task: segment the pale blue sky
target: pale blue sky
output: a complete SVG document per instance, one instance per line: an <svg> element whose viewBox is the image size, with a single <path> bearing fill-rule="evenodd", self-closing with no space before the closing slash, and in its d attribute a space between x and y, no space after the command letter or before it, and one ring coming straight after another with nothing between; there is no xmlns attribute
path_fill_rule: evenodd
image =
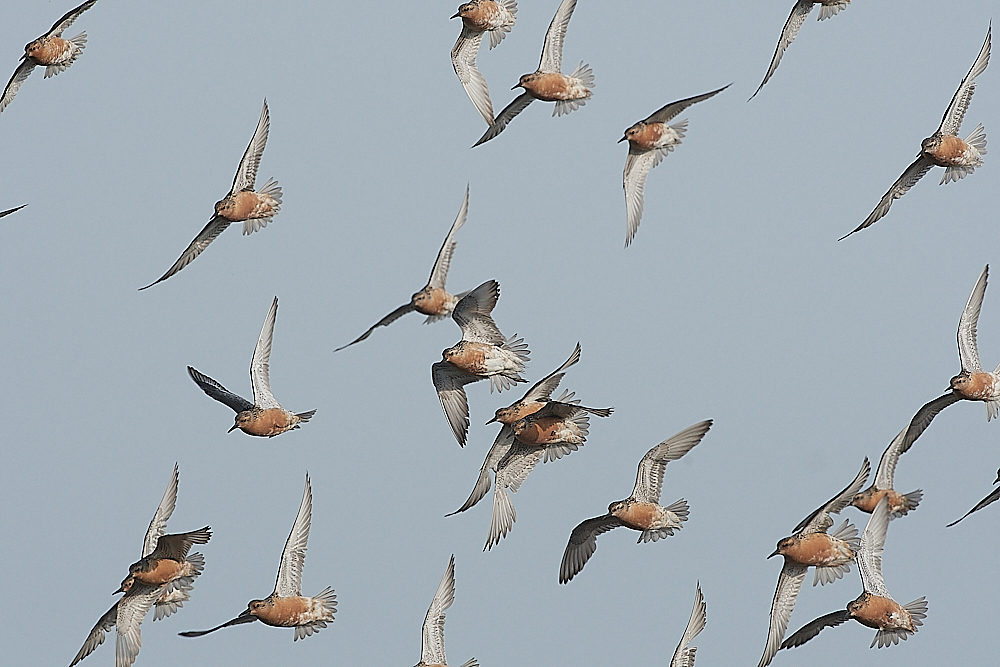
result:
<svg viewBox="0 0 1000 667"><path fill-rule="evenodd" d="M941 394L960 367L955 342L957 321L983 265L998 262L996 154L973 176L941 188L936 168L870 229L836 242L865 218L932 132L981 47L996 2L856 2L830 21L807 20L774 77L751 103L792 3L612 3L581 0L566 35L564 70L585 59L596 73L595 97L567 117L551 118L552 104L534 103L494 141L470 151L485 127L452 71L448 54L459 32L456 3L266 3L255 0L154 4L101 0L66 32L88 32L87 50L69 70L46 81L37 69L0 117L1 209L30 205L0 222L2 449L0 642L9 665L69 664L134 560L175 461L180 465L179 497L170 532L213 526L205 570L184 610L161 622L146 621L137 665L416 664L422 619L450 555L456 555L457 598L447 620L447 652L454 666L474 655L483 667L519 664L666 664L687 622L697 579L707 601L708 625L697 640L699 665L756 665L764 646L779 561L766 557L799 521L850 481L866 455L873 461L923 403ZM992 556L1000 547L996 506L944 529L989 491L999 464L998 429L979 404L959 403L943 413L898 465L897 489L925 491L918 511L890 525L884 559L886 586L901 604L927 595L930 614L917 635L891 649L868 650L874 631L851 622L775 659L773 665L987 664L999 651ZM538 467L513 499L519 517L510 536L485 554L490 498L462 515L443 518L465 501L497 428L482 424L522 390L490 395L486 382L468 386L472 425L465 450L453 439L431 383L430 367L460 335L451 321L424 328L413 314L344 351L332 353L421 288L468 185L472 194L447 285L457 292L496 278L503 294L493 315L504 334L521 334L531 347L530 382L552 371L581 342L583 357L562 382L589 406L617 408L610 419L593 419L587 445L564 460ZM557 584L558 564L572 527L630 493L641 454L664 438L706 417L716 424L700 445L666 471L662 500L688 499L692 518L666 541L637 545L631 530L602 535L597 553L569 586ZM335 623L304 641L258 623L188 640L175 633L221 624L270 591L308 469L316 502L302 588L309 595L333 585L340 600ZM272 124L257 183L274 176L285 192L281 212L264 231L244 238L235 225L180 274L140 294L173 263L227 192L266 96ZM302 429L270 440L228 433L234 414L202 393L184 371L188 364L249 396L248 362L274 295L280 298L271 363L273 393L287 409L318 412ZM691 122L684 143L648 175L644 220L626 251L622 131L666 103L732 83L731 88L681 114ZM509 86L534 68L557 1L522 0L515 28L498 48L478 55L497 110L515 97ZM74 1L7 2L0 30L0 77L13 72L24 45L47 29ZM789 628L844 606L862 591L856 568L833 586L803 588ZM981 76L962 133L983 122L991 142L1000 141L1000 80L996 63ZM1000 285L986 292L978 335L985 367L1000 362ZM113 634L84 666L113 663ZM863 528L868 516L849 508L842 515Z"/></svg>

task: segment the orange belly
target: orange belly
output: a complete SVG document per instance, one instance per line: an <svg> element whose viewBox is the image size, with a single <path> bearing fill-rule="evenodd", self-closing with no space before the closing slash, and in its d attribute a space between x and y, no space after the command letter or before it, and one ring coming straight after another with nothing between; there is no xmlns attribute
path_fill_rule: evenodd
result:
<svg viewBox="0 0 1000 667"><path fill-rule="evenodd" d="M968 147L965 141L954 135L946 135L941 138L940 143L934 152L927 154L931 161L940 166L953 166L960 164L959 159L964 157Z"/></svg>
<svg viewBox="0 0 1000 667"><path fill-rule="evenodd" d="M581 96L573 93L573 86L568 77L560 73L543 73L524 83L523 87L536 98L545 101L560 101L572 99L576 99Z"/></svg>
<svg viewBox="0 0 1000 667"><path fill-rule="evenodd" d="M663 136L665 131L665 123L650 123L638 127L637 131L628 137L629 142L634 148L645 151L651 150L657 147L657 144Z"/></svg>
<svg viewBox="0 0 1000 667"><path fill-rule="evenodd" d="M262 437L272 437L290 429L299 421L294 415L280 408L270 408L255 414L253 419L238 426L241 430L250 435Z"/></svg>
<svg viewBox="0 0 1000 667"><path fill-rule="evenodd" d="M58 37L54 37L46 39L41 39L31 43L26 49L26 53L29 58L37 64L46 66L56 64L62 60L72 52L72 46L69 41Z"/></svg>
<svg viewBox="0 0 1000 667"><path fill-rule="evenodd" d="M133 573L134 579L148 585L159 586L174 580L180 576L183 568L183 564L177 561L170 559L159 559L150 563L150 569L143 571L137 571Z"/></svg>
<svg viewBox="0 0 1000 667"><path fill-rule="evenodd" d="M235 222L258 218L270 217L274 213L274 208L269 197L265 197L251 191L241 191L233 195L228 196L216 205L216 214L228 220Z"/></svg>
<svg viewBox="0 0 1000 667"><path fill-rule="evenodd" d="M302 619L310 609L309 599L299 596L272 599L271 604L263 606L251 612L260 620L266 624L278 627L293 627L309 621Z"/></svg>
<svg viewBox="0 0 1000 667"><path fill-rule="evenodd" d="M656 505L649 503L633 503L625 507L612 513L629 527L638 530L649 530L660 517L659 509Z"/></svg>
<svg viewBox="0 0 1000 667"><path fill-rule="evenodd" d="M899 627L913 630L912 622L909 622L909 614L891 599L869 594L864 604L857 607L852 612L855 619L866 626L875 629L892 628ZM894 621L892 617L895 613L902 622Z"/></svg>
<svg viewBox="0 0 1000 667"><path fill-rule="evenodd" d="M460 14L465 25L469 28L478 32L482 32L498 26L502 23L502 16L501 11L494 0L482 0L476 4L470 3L470 8Z"/></svg>
<svg viewBox="0 0 1000 667"><path fill-rule="evenodd" d="M492 351L493 346L483 343L463 341L457 345L444 351L443 358L461 370L474 375L483 375L486 371L485 360L488 352Z"/></svg>
<svg viewBox="0 0 1000 667"><path fill-rule="evenodd" d="M444 316L449 314L453 311L452 302L453 296L441 288L430 288L414 294L411 300L416 311L422 314L430 316Z"/></svg>
<svg viewBox="0 0 1000 667"><path fill-rule="evenodd" d="M793 561L803 565L828 567L840 565L851 561L854 555L845 543L824 533L813 533L801 537L782 551L783 555Z"/></svg>
<svg viewBox="0 0 1000 667"><path fill-rule="evenodd" d="M534 402L520 403L520 402L511 406L497 410L495 414L495 418L498 422L509 425L519 420L538 412L541 408L545 406L545 402Z"/></svg>

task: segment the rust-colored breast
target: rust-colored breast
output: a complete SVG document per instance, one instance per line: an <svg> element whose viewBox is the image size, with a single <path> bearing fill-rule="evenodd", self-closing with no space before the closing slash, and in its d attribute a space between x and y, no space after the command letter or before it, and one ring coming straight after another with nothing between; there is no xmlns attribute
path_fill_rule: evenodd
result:
<svg viewBox="0 0 1000 667"><path fill-rule="evenodd" d="M468 5L463 5L465 11L460 11L463 22L468 28L481 32L491 29L499 25L502 21L501 11L494 0L481 0L478 2L468 3Z"/></svg>
<svg viewBox="0 0 1000 667"><path fill-rule="evenodd" d="M934 163L940 166L955 166L968 150L968 146L965 141L954 135L944 135L939 144L933 153L929 153L928 156Z"/></svg>
<svg viewBox="0 0 1000 667"><path fill-rule="evenodd" d="M515 427L515 435L521 442L531 445L542 445L551 444L561 440L561 434L567 427L563 419L556 417L543 417L539 419L529 421L522 426Z"/></svg>
<svg viewBox="0 0 1000 667"><path fill-rule="evenodd" d="M573 93L573 86L568 77L560 73L545 73L538 75L532 79L523 83L524 88L536 98L545 101L559 101L578 98L579 96Z"/></svg>
<svg viewBox="0 0 1000 667"><path fill-rule="evenodd" d="M270 437L285 432L294 426L298 421L295 415L280 408L271 408L254 413L252 419L240 424L239 428L249 435L264 437Z"/></svg>
<svg viewBox="0 0 1000 667"><path fill-rule="evenodd" d="M955 391L965 398L972 400L988 400L993 398L995 394L994 385L994 379L991 373L984 372L972 373L959 384L952 384Z"/></svg>
<svg viewBox="0 0 1000 667"><path fill-rule="evenodd" d="M884 495L890 492L887 490L879 490L874 487L871 487L864 492L858 495L852 502L853 506L867 513L872 513L875 507Z"/></svg>
<svg viewBox="0 0 1000 667"><path fill-rule="evenodd" d="M54 37L46 39L41 39L31 43L26 50L27 56L37 64L45 66L57 64L72 52L72 46L70 42L59 37Z"/></svg>
<svg viewBox="0 0 1000 667"><path fill-rule="evenodd" d="M169 559L158 559L150 563L151 568L144 571L137 571L133 573L134 579L150 585L157 586L167 583L174 580L180 576L183 567L180 562Z"/></svg>
<svg viewBox="0 0 1000 667"><path fill-rule="evenodd" d="M293 627L303 623L302 617L310 610L309 599L299 596L285 598L277 597L272 599L271 604L263 606L253 612L257 617L266 624L279 627Z"/></svg>
<svg viewBox="0 0 1000 667"><path fill-rule="evenodd" d="M912 629L909 614L898 605L894 600L875 595L869 594L863 605L854 610L854 618L868 627L876 629L899 627ZM892 617L895 613L904 623L896 623Z"/></svg>
<svg viewBox="0 0 1000 667"><path fill-rule="evenodd" d="M217 215L234 222L244 221L249 219L273 216L273 208L270 198L251 191L240 191L234 195L230 195L220 201L216 211Z"/></svg>
<svg viewBox="0 0 1000 667"><path fill-rule="evenodd" d="M452 295L443 289L437 288L432 288L428 290L423 290L415 295L413 299L413 306L419 313L430 316L442 316L450 314L452 310Z"/></svg>
<svg viewBox="0 0 1000 667"><path fill-rule="evenodd" d="M545 406L546 402L528 402L524 403L517 403L510 407L501 409L496 412L496 420L501 423L508 425L512 424L539 411Z"/></svg>
<svg viewBox="0 0 1000 667"><path fill-rule="evenodd" d="M628 139L630 144L635 148L640 150L647 151L656 148L665 131L665 123L649 123L637 127L637 131L631 134Z"/></svg>
<svg viewBox="0 0 1000 667"><path fill-rule="evenodd" d="M808 566L820 566L829 567L843 564L852 560L853 554L845 543L824 533L813 533L800 537L782 552L784 556L800 564Z"/></svg>
<svg viewBox="0 0 1000 667"><path fill-rule="evenodd" d="M485 360L488 352L492 352L492 346L485 344L464 341L445 351L444 358L461 370L473 374L480 375L485 373Z"/></svg>
<svg viewBox="0 0 1000 667"><path fill-rule="evenodd" d="M638 530L646 530L650 529L660 516L659 508L655 504L647 503L630 503L624 508L614 511L613 514L629 527Z"/></svg>

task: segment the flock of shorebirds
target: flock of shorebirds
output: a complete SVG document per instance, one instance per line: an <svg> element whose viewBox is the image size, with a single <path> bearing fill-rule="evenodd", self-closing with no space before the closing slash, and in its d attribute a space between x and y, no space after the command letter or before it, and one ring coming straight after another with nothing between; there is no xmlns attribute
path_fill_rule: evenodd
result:
<svg viewBox="0 0 1000 667"><path fill-rule="evenodd" d="M769 628L760 667L768 665L779 650L802 645L824 629L853 619L877 631L871 646L891 646L917 632L929 609L923 596L902 606L889 594L880 569L889 522L917 509L922 496L920 489L903 495L894 489L893 478L898 461L944 408L960 400L983 401L989 420L1000 415L1000 367L984 372L977 351L976 328L987 284L988 266L977 281L959 321L958 342L961 372L951 379L949 392L923 405L885 450L870 486L862 491L871 471L867 457L853 480L779 541L773 554L784 557L772 605ZM458 233L468 217L468 190L423 288L340 350L360 343L412 310L426 316L428 322L452 318L463 335L431 368L431 376L449 427L460 446L465 446L470 422L466 384L489 379L491 390L502 391L522 383L529 350L521 337L503 335L491 315L500 295L499 283L490 279L468 292L448 293L446 280ZM581 359L579 343L564 363L534 384L518 401L496 410L492 421L502 424L468 500L454 514L470 510L493 488L493 510L485 549L491 549L511 531L516 515L510 499L538 463L558 460L585 444L591 416L609 418L614 408L587 408L568 390L552 398L566 372ZM475 65L482 40L488 34L492 50L516 24L516 0L474 0L457 8L463 27L451 54L456 74L488 128L475 146L495 138L534 100L555 102L555 117L579 109L594 92L594 72L583 62L568 75L562 73L562 47L577 0L562 0L546 32L537 71L522 76L515 87L524 90L495 116L486 81ZM98 621L70 666L82 661L116 629L115 667L131 666L141 647L140 625L152 608L155 621L175 613L187 600L206 560L190 548L210 541L211 528L166 535L166 526L177 501L178 471L176 465L143 540L142 557L132 565L118 592L124 594ZM707 434L713 422L707 419L684 429L648 450L639 461L635 485L629 498L611 503L606 514L583 521L571 531L559 568L559 583L569 583L596 552L598 535L621 526L639 531L639 542L657 541L680 531L690 512L684 498L665 506L659 504L666 465L690 452ZM275 589L267 598L251 600L240 615L210 630L180 633L187 637L201 636L229 626L259 621L272 626L294 628L294 639L306 638L333 621L337 599L330 587L311 597L302 595L301 580L312 515L312 488L307 474L302 500L280 559ZM917 157L852 234L873 224L933 166L946 167L940 183L960 180L982 165L987 142L981 124L963 140L957 134L990 55L990 32L946 111L938 129L922 143ZM242 222L244 236L265 228L281 208L282 192L273 178L256 190L257 172L267 140L270 120L266 102L228 194L215 204L213 216L171 267L143 290L169 279L192 262L233 222ZM200 389L236 412L233 428L253 436L274 437L310 421L316 410L296 413L284 409L270 392L269 360L278 305L276 296L265 318L251 361L252 401L242 397L190 366L187 372ZM670 103L623 132L629 147L623 177L626 208L626 246L632 243L643 214L643 194L647 175L684 137L687 121L668 124L679 113L726 90L729 86ZM36 66L46 66L46 78L66 70L81 54L87 42L85 32L66 40L61 34L98 0L88 0L59 19L46 34L29 43L0 100L0 112L8 105ZM832 583L843 577L856 562L864 591L844 609L820 617L785 637L790 618L809 567L814 567L814 585ZM454 560L452 556L424 619L420 666L445 666L444 617L455 596ZM757 95L772 76L814 4L819 4L821 21L848 7L850 0L801 0L794 5ZM688 644L706 625L706 607L699 584L689 622L671 661L672 667L693 666L695 649ZM862 533L847 520L833 530L833 517L850 505L871 515ZM1000 487L969 511L973 513L1000 498ZM21 206L0 213L0 217L15 213ZM478 665L472 658L463 667Z"/></svg>

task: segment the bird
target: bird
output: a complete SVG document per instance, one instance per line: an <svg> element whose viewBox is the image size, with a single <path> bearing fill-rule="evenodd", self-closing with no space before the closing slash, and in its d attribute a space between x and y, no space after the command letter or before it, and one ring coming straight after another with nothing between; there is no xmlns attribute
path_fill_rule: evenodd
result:
<svg viewBox="0 0 1000 667"><path fill-rule="evenodd" d="M669 667L694 667L697 648L687 646L704 628L706 623L706 607L699 583L696 587L696 593L690 618L680 641L673 655Z"/></svg>
<svg viewBox="0 0 1000 667"><path fill-rule="evenodd" d="M871 513L882 496L889 496L890 518L900 517L917 508L922 496L922 490L918 489L905 495L895 491L893 487L894 471L900 456L907 451L940 412L946 407L960 400L958 396L952 393L948 393L922 406L908 424L890 443L881 457L872 485L854 496L850 504L863 512Z"/></svg>
<svg viewBox="0 0 1000 667"><path fill-rule="evenodd" d="M444 640L445 612L454 602L455 590L454 567L454 555L452 555L445 572L432 600L425 617L422 628L422 639L421 658L416 667L447 667ZM474 657L467 661L460 667L478 667L478 663Z"/></svg>
<svg viewBox="0 0 1000 667"><path fill-rule="evenodd" d="M581 570L597 548L597 536L612 529L622 526L641 531L638 543L658 540L672 535L688 519L689 507L683 498L666 507L659 505L663 475L667 464L682 457L702 440L712 424L712 419L693 424L649 450L640 461L633 493L629 498L611 503L606 515L585 520L573 529L562 559L559 576L559 583L567 583Z"/></svg>
<svg viewBox="0 0 1000 667"><path fill-rule="evenodd" d="M976 329L988 278L988 264L981 274L971 294L960 319L957 337L962 372L950 379L950 390L961 399L982 401L986 403L987 417L989 421L1000 413L1000 365L992 372L983 371L979 358Z"/></svg>
<svg viewBox="0 0 1000 667"><path fill-rule="evenodd" d="M46 66L45 78L57 75L69 67L81 54L87 42L86 31L67 40L62 37L62 33L81 15L95 4L98 0L88 0L77 7L71 10L54 23L48 32L24 46L25 53L21 58L21 63L16 69L8 82L0 99L0 113L10 104L21 86L36 66Z"/></svg>
<svg viewBox="0 0 1000 667"><path fill-rule="evenodd" d="M960 180L983 164L982 156L986 154L986 134L981 123L963 141L957 135L975 90L975 80L987 67L990 55L991 26L980 52L967 75L962 81L944 115L937 131L921 142L921 149L916 158L884 195L876 207L860 226L844 236L840 240L870 226L886 215L893 201L903 196L935 165L946 168L939 185Z"/></svg>
<svg viewBox="0 0 1000 667"><path fill-rule="evenodd" d="M1000 487L995 489L959 519L951 523L946 525L946 527L950 527L956 525L971 514L995 502L1000 496ZM997 479L993 484L1000 484L1000 470L998 470Z"/></svg>
<svg viewBox="0 0 1000 667"><path fill-rule="evenodd" d="M454 435L461 446L465 445L469 423L469 410L464 384L490 378L491 390L501 391L526 380L519 375L529 358L528 346L515 335L509 338L504 337L490 315L499 297L499 284L494 280L488 280L460 299L451 316L462 330L462 341L442 352L442 361L432 365L432 379L445 415Z"/></svg>
<svg viewBox="0 0 1000 667"><path fill-rule="evenodd" d="M822 21L836 15L848 6L851 0L799 0L792 8L791 13L784 26L768 70L762 82L750 99L756 96L775 72L786 49L790 46L812 9L814 4L820 4L820 12L818 20Z"/></svg>
<svg viewBox="0 0 1000 667"><path fill-rule="evenodd" d="M872 513L861 540L861 547L857 559L864 590L857 599L848 604L847 609L834 612L816 619L800 629L782 643L782 649L800 646L814 637L825 628L839 625L852 618L866 626L878 630L869 648L878 644L878 648L894 645L916 632L926 616L928 607L925 596L901 606L892 599L886 588L881 571L882 555L889 520L888 499L882 498Z"/></svg>
<svg viewBox="0 0 1000 667"><path fill-rule="evenodd" d="M248 235L265 227L280 210L282 191L275 179L269 179L259 191L255 191L255 182L260 161L267 142L269 127L269 112L265 98L258 124L238 168L230 192L221 200L215 203L214 215L172 266L159 279L139 290L144 290L169 278L184 268L195 259L233 222L243 222L243 235Z"/></svg>
<svg viewBox="0 0 1000 667"><path fill-rule="evenodd" d="M17 211L28 205L26 204L4 211L0 212L0 218L4 217Z"/></svg>
<svg viewBox="0 0 1000 667"><path fill-rule="evenodd" d="M521 87L524 91L502 110L473 148L495 137L504 130L508 123L519 114L535 99L556 102L552 116L560 116L571 112L584 105L591 96L594 85L594 76L590 67L582 62L569 76L561 73L563 44L569 22L576 5L576 0L562 0L546 33L539 65L535 72L523 75L511 90Z"/></svg>
<svg viewBox="0 0 1000 667"><path fill-rule="evenodd" d="M870 472L869 460L865 458L862 466L856 477L849 485L803 520L793 531L793 535L778 541L776 549L768 558L781 554L785 558L772 603L767 643L758 667L766 667L779 649L803 581L810 566L816 567L813 585L831 583L842 577L844 573L849 572L849 563L856 558L860 545L857 528L847 520L830 535L826 531L835 524L830 515L842 511L864 484Z"/></svg>
<svg viewBox="0 0 1000 667"><path fill-rule="evenodd" d="M490 49L496 47L511 29L515 23L517 11L516 0L472 0L459 6L458 11L451 18L461 18L463 25L461 33L451 52L452 63L455 71L466 92L476 108L488 125L492 125L494 121L493 110L486 81L476 66L476 60L483 36L488 32L490 36Z"/></svg>
<svg viewBox="0 0 1000 667"><path fill-rule="evenodd" d="M235 618L210 630L181 632L180 636L197 638L225 627L253 622L257 620L274 627L295 627L293 642L310 636L334 620L336 609L336 595L331 587L326 588L314 597L304 597L301 593L301 581L312 515L312 494L310 480L307 473L303 497L289 536L282 553L274 591L267 598L251 600L246 610Z"/></svg>
<svg viewBox="0 0 1000 667"><path fill-rule="evenodd" d="M171 573L164 567L159 573L160 577L152 584L145 576L136 577L130 572L118 592L126 593L101 618L94 627L70 666L76 665L104 642L106 632L117 627L115 667L127 667L133 663L141 647L141 624L151 607L156 606L155 621L171 615L189 598L195 580L204 569L204 557L198 553L188 555L185 549L183 554L177 553ZM166 489L144 537L141 564L154 554L164 554L161 545L176 544L177 538L199 544L207 543L211 536L209 527L183 535L165 535L166 525L175 508L178 488L178 466L175 464Z"/></svg>
<svg viewBox="0 0 1000 667"><path fill-rule="evenodd" d="M468 510L483 498L491 486L490 471L494 472L497 481L494 487L493 510L489 535L484 551L488 550L509 532L517 517L506 490L515 492L540 460L556 460L578 449L586 439L589 426L589 413L606 418L614 409L596 409L579 406L579 400L572 400L573 393L565 392L554 401L549 397L559 384L566 370L580 361L581 348L578 342L573 352L561 366L535 384L514 404L497 410L494 417L487 424L500 421L503 425L485 459L475 487L465 504L449 516ZM539 424L548 423L548 431L556 434L543 442L525 443L519 437L540 434ZM569 416L565 417L544 416L558 410ZM531 420L535 415L542 415L540 420ZM521 434L514 432L517 426Z"/></svg>
<svg viewBox="0 0 1000 667"><path fill-rule="evenodd" d="M454 237L457 232L465 223L468 211L469 191L468 186L466 194L457 216L443 243L433 266L427 283L422 289L411 296L410 302L399 307L383 318L355 340L335 350L339 351L364 340L378 327L387 326L409 312L415 311L427 316L425 324L436 322L451 315L456 305L468 292L452 295L446 291L446 279L456 244Z"/></svg>
<svg viewBox="0 0 1000 667"><path fill-rule="evenodd" d="M280 406L271 393L269 377L269 359L279 298L275 297L266 317L253 354L250 370L254 399L253 403L229 391L218 382L188 365L187 369L190 377L208 396L228 406L236 412L235 423L228 433L238 428L248 435L263 437L273 437L290 430L300 428L300 423L308 422L314 415L316 410L299 413L291 413Z"/></svg>
<svg viewBox="0 0 1000 667"><path fill-rule="evenodd" d="M729 85L704 94L669 103L655 112L644 120L639 121L626 129L620 142L628 140L629 150L624 169L623 180L627 212L627 231L625 247L629 246L639 226L643 211L644 186L648 173L680 143L686 132L688 121L684 119L673 125L667 125L669 121L692 105L710 98L729 87Z"/></svg>

